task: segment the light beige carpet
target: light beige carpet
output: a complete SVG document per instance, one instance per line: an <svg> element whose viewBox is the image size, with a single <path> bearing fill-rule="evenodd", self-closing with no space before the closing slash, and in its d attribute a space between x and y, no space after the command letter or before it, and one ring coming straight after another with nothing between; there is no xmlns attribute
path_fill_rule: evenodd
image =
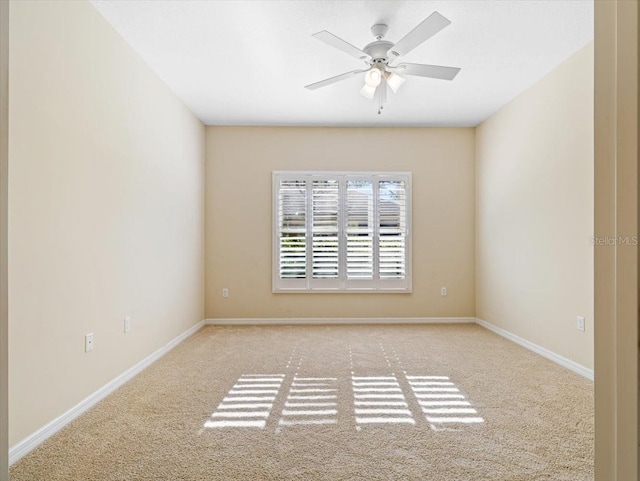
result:
<svg viewBox="0 0 640 481"><path fill-rule="evenodd" d="M205 327L11 468L11 481L98 480L489 480L593 480L593 383L476 325L339 326Z"/></svg>

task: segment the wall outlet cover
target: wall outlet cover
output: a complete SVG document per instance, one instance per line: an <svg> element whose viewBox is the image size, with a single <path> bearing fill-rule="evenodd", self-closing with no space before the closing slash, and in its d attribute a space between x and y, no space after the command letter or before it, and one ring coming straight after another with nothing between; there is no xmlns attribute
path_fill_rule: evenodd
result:
<svg viewBox="0 0 640 481"><path fill-rule="evenodd" d="M94 346L94 334L92 333L87 333L85 337L85 352L89 352L93 350Z"/></svg>

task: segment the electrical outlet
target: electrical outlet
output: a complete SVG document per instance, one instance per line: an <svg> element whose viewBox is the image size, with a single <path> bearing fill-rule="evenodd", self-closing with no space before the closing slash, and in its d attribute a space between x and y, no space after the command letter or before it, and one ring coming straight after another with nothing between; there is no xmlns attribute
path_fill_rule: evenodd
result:
<svg viewBox="0 0 640 481"><path fill-rule="evenodd" d="M223 288L222 291L222 297L224 298L228 298L229 296L229 289L227 288Z"/></svg>
<svg viewBox="0 0 640 481"><path fill-rule="evenodd" d="M130 332L131 328L131 320L130 316L128 316L124 318L124 333L126 333Z"/></svg>
<svg viewBox="0 0 640 481"><path fill-rule="evenodd" d="M441 296L447 296L447 288L445 287L441 287Z"/></svg>
<svg viewBox="0 0 640 481"><path fill-rule="evenodd" d="M94 334L92 333L87 333L85 337L85 352L89 352L93 350L94 346Z"/></svg>
<svg viewBox="0 0 640 481"><path fill-rule="evenodd" d="M585 331L585 317L579 316L577 318L577 326L576 326L579 331Z"/></svg>

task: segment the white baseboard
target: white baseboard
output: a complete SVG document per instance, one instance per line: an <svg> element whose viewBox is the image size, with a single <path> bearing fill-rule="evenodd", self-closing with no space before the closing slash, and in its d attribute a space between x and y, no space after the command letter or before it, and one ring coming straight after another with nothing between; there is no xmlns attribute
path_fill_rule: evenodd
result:
<svg viewBox="0 0 640 481"><path fill-rule="evenodd" d="M533 343L481 319L477 318L476 322L483 327L538 354L592 381L594 380L594 371L538 345Z"/></svg>
<svg viewBox="0 0 640 481"><path fill-rule="evenodd" d="M9 465L13 464L78 417L125 383L130 380L158 359L164 355L180 343L203 327L205 321L201 321L166 344L118 376L57 418L48 423L38 430L11 447L9 451Z"/></svg>
<svg viewBox="0 0 640 481"><path fill-rule="evenodd" d="M206 325L325 325L329 324L334 325L363 324L423 324L446 323L475 323L476 319L472 317L453 317L431 318L424 318L405 317L401 318L213 318L204 320Z"/></svg>

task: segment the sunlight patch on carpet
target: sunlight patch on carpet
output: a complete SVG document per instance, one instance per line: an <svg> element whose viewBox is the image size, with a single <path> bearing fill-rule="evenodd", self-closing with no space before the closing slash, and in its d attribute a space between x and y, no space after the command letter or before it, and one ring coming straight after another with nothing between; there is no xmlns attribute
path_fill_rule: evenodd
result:
<svg viewBox="0 0 640 481"><path fill-rule="evenodd" d="M446 406L470 406L469 402L464 400L464 396L449 378L445 376L432 376L406 375L409 384L421 407L426 419L434 430L440 430L452 424L484 423L484 418L477 416L478 412L473 407L442 407Z"/></svg>
<svg viewBox="0 0 640 481"><path fill-rule="evenodd" d="M450 378L443 375L409 374L394 347L380 344L372 351L367 352L367 362L371 362L371 353L386 365L382 372L367 374L361 372L363 350L354 350L352 345L348 345L348 365L351 375L347 378L314 372L312 376L307 365L303 366L304 354L294 347L284 369L278 374L243 374L230 389L211 416L204 424L205 428L267 428L280 432L283 427L325 425L344 423L352 423L358 431L368 426L405 425L429 427L434 431L451 430L485 421Z"/></svg>
<svg viewBox="0 0 640 481"><path fill-rule="evenodd" d="M209 420L203 426L209 428L256 428L265 429L266 421L270 414L277 395L285 378L285 374L246 374L241 376L227 394Z"/></svg>
<svg viewBox="0 0 640 481"><path fill-rule="evenodd" d="M278 418L277 426L281 427L327 425L338 424L338 406L341 399L354 407L346 413L350 416L357 430L367 426L394 425L428 425L433 431L450 430L455 426L484 423L484 419L447 376L413 375L404 374L400 380L396 375L351 375L350 380L350 389L341 389L338 377L307 377L292 375L289 382L286 374L246 374L241 376L229 391L204 425L205 428L253 428L266 429L268 420L273 416ZM279 415L272 411L279 396L284 396Z"/></svg>
<svg viewBox="0 0 640 481"><path fill-rule="evenodd" d="M337 377L302 377L294 375L279 422L280 426L333 424L337 423Z"/></svg>
<svg viewBox="0 0 640 481"><path fill-rule="evenodd" d="M415 424L415 421L410 410L400 405L387 405L385 409L369 407L359 407L354 403L367 401L372 402L378 402L380 406L390 402L397 402L406 403L406 399L399 383L395 375L390 376L352 376L351 384L353 392L355 417L357 428L369 424Z"/></svg>

